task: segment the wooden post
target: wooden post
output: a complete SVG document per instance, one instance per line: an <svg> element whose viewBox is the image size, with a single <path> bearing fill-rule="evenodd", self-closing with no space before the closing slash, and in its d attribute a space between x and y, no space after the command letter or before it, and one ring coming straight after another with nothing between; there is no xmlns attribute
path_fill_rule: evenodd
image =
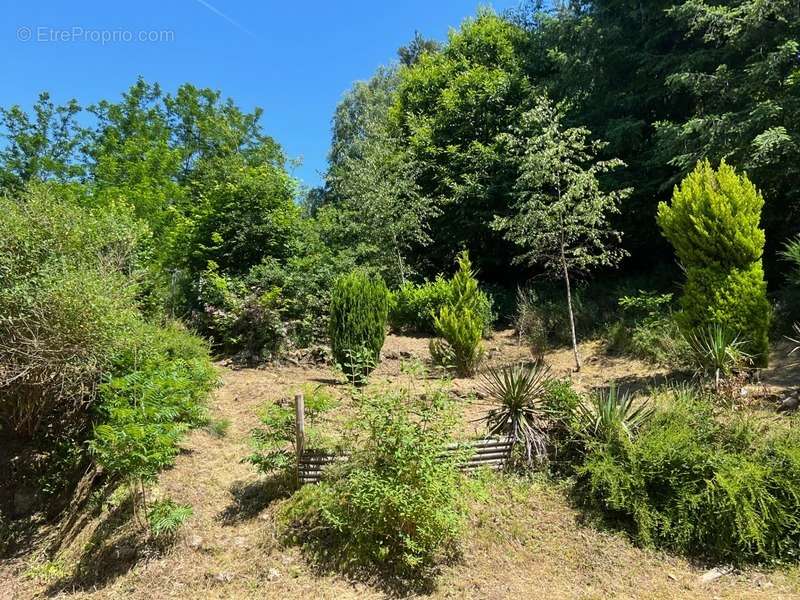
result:
<svg viewBox="0 0 800 600"><path fill-rule="evenodd" d="M297 477L298 488L300 485L300 463L303 455L305 438L304 427L304 397L302 393L297 393L295 396L295 427L296 449Z"/></svg>

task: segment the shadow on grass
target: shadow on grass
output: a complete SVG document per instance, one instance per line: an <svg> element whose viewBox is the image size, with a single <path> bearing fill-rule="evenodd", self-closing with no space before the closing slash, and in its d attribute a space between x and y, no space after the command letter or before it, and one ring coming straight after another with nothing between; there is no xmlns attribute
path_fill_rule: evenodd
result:
<svg viewBox="0 0 800 600"><path fill-rule="evenodd" d="M46 591L47 596L56 596L67 591L86 591L105 586L118 577L128 572L136 563L141 554L149 548L144 544L143 535L131 524L132 512L132 499L129 495L126 500L109 512L95 530L84 548L83 553L71 574L53 583Z"/></svg>
<svg viewBox="0 0 800 600"><path fill-rule="evenodd" d="M626 392L635 395L641 393L646 393L654 388L662 387L668 385L676 385L685 384L693 381L693 377L691 373L683 371L671 371L671 372L645 376L633 375L625 376L614 379L607 385L595 387L593 391L599 393L607 393L612 385L616 388L618 392Z"/></svg>
<svg viewBox="0 0 800 600"><path fill-rule="evenodd" d="M280 475L252 482L242 481L234 482L229 489L233 501L217 515L217 519L224 525L234 525L255 518L274 501L280 499L288 497L293 491L292 482L288 476Z"/></svg>

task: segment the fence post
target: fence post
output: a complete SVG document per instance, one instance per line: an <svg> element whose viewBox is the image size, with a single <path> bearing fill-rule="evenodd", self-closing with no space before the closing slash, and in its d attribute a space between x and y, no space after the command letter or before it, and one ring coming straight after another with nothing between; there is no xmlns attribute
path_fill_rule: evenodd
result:
<svg viewBox="0 0 800 600"><path fill-rule="evenodd" d="M298 488L300 485L300 465L304 449L305 436L304 419L304 398L303 393L297 393L294 398L295 408L295 428L296 450L297 478Z"/></svg>

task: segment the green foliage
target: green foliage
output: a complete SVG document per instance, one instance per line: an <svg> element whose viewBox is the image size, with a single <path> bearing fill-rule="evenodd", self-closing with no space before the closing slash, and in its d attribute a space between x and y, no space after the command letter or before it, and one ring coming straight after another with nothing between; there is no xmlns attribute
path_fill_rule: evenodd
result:
<svg viewBox="0 0 800 600"><path fill-rule="evenodd" d="M433 320L434 329L440 339L431 340L430 349L434 362L441 365L454 368L459 375L467 377L473 375L483 358L485 352L481 338L488 324L485 320L486 307L490 307L489 301L480 289L467 252L463 251L457 258L458 269L450 283L450 298L448 303L440 308Z"/></svg>
<svg viewBox="0 0 800 600"><path fill-rule="evenodd" d="M528 466L536 461L540 463L546 461L548 450L548 441L546 417L548 413L543 402L549 380L549 368L540 360L531 365L521 364L499 368L490 368L482 379L480 391L496 406L488 412L486 419L490 436L499 434L510 437L513 444L522 445Z"/></svg>
<svg viewBox="0 0 800 600"><path fill-rule="evenodd" d="M441 460L454 422L453 408L442 391L415 398L399 392L389 392L382 395L360 398L358 415L353 424L356 449L338 477L315 486L305 486L281 508L279 518L287 537L302 544L320 559L327 559L345 567L380 567L385 572L407 582L415 581L437 562L443 552L452 550L464 523L465 507L459 492L460 477L455 458Z"/></svg>
<svg viewBox="0 0 800 600"><path fill-rule="evenodd" d="M523 114L521 125L507 136L509 145L519 158L519 174L514 187L518 199L511 207L511 211L495 217L492 227L505 233L505 238L518 246L521 252L515 261L543 267L550 276L563 280L566 287L567 307L576 366L580 370L574 314L572 303L570 274L586 273L597 267L615 267L625 254L618 246L622 235L611 226L610 217L619 212L619 204L629 194L629 190L604 191L600 180L603 175L623 165L619 160L600 160L596 157L606 144L589 141L589 131L584 128L566 128L563 123L565 116L564 107L553 105L546 96L540 96L533 109Z"/></svg>
<svg viewBox="0 0 800 600"><path fill-rule="evenodd" d="M90 397L104 370L108 369L126 330L133 326L137 319L134 299L136 288L127 273L138 268L136 245L141 232L125 210L96 213L82 209L58 195L55 187L39 184L26 189L19 201L0 197L0 229L4 231L0 244L0 380L4 391L0 416L10 428L27 437L47 430L48 424L75 425L84 413L86 398Z"/></svg>
<svg viewBox="0 0 800 600"><path fill-rule="evenodd" d="M751 357L742 349L747 345L745 340L740 339L739 335L726 329L718 324L714 324L705 329L701 329L693 332L686 337L691 351L691 362L699 375L713 378L718 389L722 378L729 377L736 369L746 367L751 361Z"/></svg>
<svg viewBox="0 0 800 600"><path fill-rule="evenodd" d="M251 431L251 444L252 452L245 460L256 467L261 472L268 475L277 472L289 477L296 468L296 431L294 406L289 400L276 403L270 403L264 409L260 418L262 426ZM336 399L322 387L304 389L305 417L305 448L317 450L325 449L335 444L333 439L323 433L323 425L327 413L338 405Z"/></svg>
<svg viewBox="0 0 800 600"><path fill-rule="evenodd" d="M139 332L138 346L120 360L120 367L125 366L122 374L101 385L96 412L96 423L88 445L93 458L110 476L127 481L135 501L137 490L142 491L142 507L147 509L145 485L154 481L162 470L172 465L179 451L179 443L188 429L208 423L204 402L216 383L216 375L205 348L197 343L187 334L174 329L164 342L157 339L164 334L154 326Z"/></svg>
<svg viewBox="0 0 800 600"><path fill-rule="evenodd" d="M681 303L683 311L680 317L682 328L688 333L697 328L705 328L714 323L739 334L746 340L747 348L759 365L765 365L768 358L768 336L770 312L761 262L765 233L758 227L764 199L745 175L740 175L723 161L716 172L706 160L698 164L695 170L674 190L672 204L659 203L658 220L665 235L674 246L678 257L686 272L687 278Z"/></svg>
<svg viewBox="0 0 800 600"><path fill-rule="evenodd" d="M800 529L795 508L800 492L800 456L797 430L779 429L768 433L751 419L716 420L708 401L690 392L673 392L666 405L631 440L627 436L591 445L585 462L579 469L579 485L584 501L627 523L637 542L721 560L770 562L797 560Z"/></svg>
<svg viewBox="0 0 800 600"><path fill-rule="evenodd" d="M612 441L621 434L630 438L653 417L654 410L645 399L635 404L633 396L627 392L620 393L613 384L606 392L602 392L591 395L588 403L582 402L577 404L575 411L577 428L581 435L591 440Z"/></svg>
<svg viewBox="0 0 800 600"><path fill-rule="evenodd" d="M329 331L331 346L335 362L344 368L350 363L350 371L356 370L364 377L379 363L381 349L385 338L388 314L389 293L383 280L379 277L372 277L361 271L354 271L336 280L331 296L330 321ZM352 364L363 348L367 351L369 360L360 361L362 364Z"/></svg>
<svg viewBox="0 0 800 600"><path fill-rule="evenodd" d="M152 503L147 513L147 521L151 532L156 538L165 539L169 539L174 538L181 527L192 515L193 511L190 506L177 504L172 499L162 499Z"/></svg>
<svg viewBox="0 0 800 600"><path fill-rule="evenodd" d="M607 349L613 353L626 353L664 366L675 367L683 366L690 349L671 310L672 294L659 294L641 291L635 296L624 296L619 299L619 306L622 312L621 319L611 325L606 333Z"/></svg>
<svg viewBox="0 0 800 600"><path fill-rule="evenodd" d="M489 335L495 318L492 308L492 298L478 287L473 273L470 275L471 263L467 262L462 265L462 261L467 258L465 254L458 259L459 269L451 280L446 280L440 275L434 280L419 284L407 282L392 294L389 317L389 321L393 329L404 332L435 334L436 330L434 322L443 307L448 305L453 306L459 303L468 305L480 319L484 327L483 335Z"/></svg>

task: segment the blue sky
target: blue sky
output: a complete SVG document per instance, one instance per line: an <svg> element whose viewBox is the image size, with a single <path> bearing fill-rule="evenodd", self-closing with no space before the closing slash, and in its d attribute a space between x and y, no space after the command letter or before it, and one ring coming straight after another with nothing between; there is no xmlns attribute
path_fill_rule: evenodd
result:
<svg viewBox="0 0 800 600"><path fill-rule="evenodd" d="M338 100L355 80L368 78L377 66L395 60L397 48L410 40L416 30L427 37L444 40L449 29L487 3L499 12L518 5L519 0L496 0L490 3L473 0L444 0L368 1L246 2L238 0L142 0L134 2L43 0L0 0L3 17L0 27L0 105L30 107L39 92L47 89L58 103L74 97L84 106L104 98L115 99L141 75L171 91L184 82L219 89L245 109L264 108L263 127L283 145L290 157L304 160L294 174L307 185L319 184L330 139L330 120ZM153 38L160 41L139 41L139 35Z"/></svg>

